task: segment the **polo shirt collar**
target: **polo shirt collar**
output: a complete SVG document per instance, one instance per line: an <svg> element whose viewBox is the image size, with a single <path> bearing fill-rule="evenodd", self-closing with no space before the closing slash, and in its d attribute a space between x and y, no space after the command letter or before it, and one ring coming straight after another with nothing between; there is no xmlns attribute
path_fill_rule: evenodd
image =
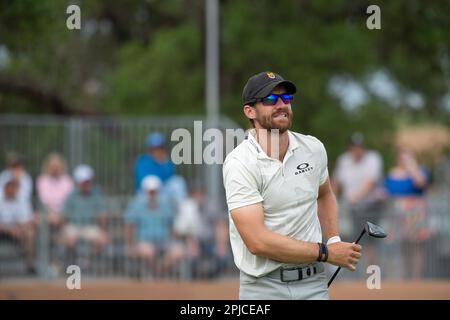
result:
<svg viewBox="0 0 450 320"><path fill-rule="evenodd" d="M269 159L273 160L275 159L269 157L262 148L258 142L255 137L256 131L257 130L253 128L248 131L247 138L249 142L254 148L257 154L258 159ZM293 153L293 151L299 147L300 147L300 145L295 137L289 129L288 131L288 135L289 143L287 152L285 156L285 161L289 155Z"/></svg>
<svg viewBox="0 0 450 320"><path fill-rule="evenodd" d="M288 148L288 152L292 152L296 149L300 147L300 145L297 139L290 130L288 130L289 144Z"/></svg>

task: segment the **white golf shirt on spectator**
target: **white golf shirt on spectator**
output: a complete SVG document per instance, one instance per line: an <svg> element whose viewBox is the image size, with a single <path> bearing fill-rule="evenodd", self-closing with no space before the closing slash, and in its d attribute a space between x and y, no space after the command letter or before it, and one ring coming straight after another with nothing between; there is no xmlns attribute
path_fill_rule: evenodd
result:
<svg viewBox="0 0 450 320"><path fill-rule="evenodd" d="M262 202L264 213L264 221L267 228L273 232L299 240L310 242L322 242L322 236L320 224L317 213L317 201L319 186L323 184L328 177L326 150L323 145L317 138L288 131L289 141L288 149L282 164L279 160L268 157L254 137L255 129L249 131L247 138L226 157L223 167L223 175L228 207L230 212L234 209ZM253 255L247 248L233 222L230 214L230 239L235 263L241 271L256 277L262 276L280 267L289 265L265 257Z"/></svg>
<svg viewBox="0 0 450 320"><path fill-rule="evenodd" d="M29 222L32 218L32 213L33 215L31 203L23 199L18 197L14 199L7 199L3 197L0 200L0 224L7 225L12 225L21 224Z"/></svg>
<svg viewBox="0 0 450 320"><path fill-rule="evenodd" d="M366 151L363 156L359 161L355 161L349 152L342 154L337 160L336 165L336 169L332 177L342 186L343 196L347 200L355 194L359 192L365 182L369 180L369 179L376 182L380 180L382 176L382 161L380 155L374 151Z"/></svg>

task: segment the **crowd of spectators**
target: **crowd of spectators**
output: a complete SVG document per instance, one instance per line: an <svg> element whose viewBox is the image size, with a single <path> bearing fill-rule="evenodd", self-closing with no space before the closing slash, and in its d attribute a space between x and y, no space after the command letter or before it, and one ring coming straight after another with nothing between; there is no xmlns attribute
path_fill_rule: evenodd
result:
<svg viewBox="0 0 450 320"><path fill-rule="evenodd" d="M176 167L169 158L166 137L160 132L151 132L145 140L145 151L137 156L132 171L135 186L130 186L129 200L120 214L122 225L121 238L124 258L143 266L147 273L157 276L170 272L187 263L194 277L220 274L231 258L228 235L228 217L225 212L220 212L207 201L204 187L197 180L189 187L184 178L176 173ZM0 174L0 243L13 243L22 249L26 271L30 274L36 274L36 253L39 222L44 222L49 230L48 244L50 248L52 263L61 266L76 264L88 269L113 241L115 236L108 227L112 212L116 212L118 208L112 208L101 186L97 182L94 168L87 164L77 164L70 175L64 156L54 152L44 159L41 171L34 183L24 164L24 160L18 153L8 153L6 161L6 167ZM432 232L427 223L427 210L425 194L430 181L430 172L418 163L413 154L401 146L397 146L395 165L384 173L382 156L376 151L367 149L362 133L354 133L351 137L346 151L338 158L331 178L334 191L348 209L351 226L346 241L355 239L367 220L378 225L385 212L389 213L388 240L400 245L402 278L420 279L424 275L425 245ZM364 265L376 264L376 242L369 238L364 243ZM386 211L387 198L392 207ZM37 199L33 204L33 193Z"/></svg>
<svg viewBox="0 0 450 320"><path fill-rule="evenodd" d="M198 185L189 190L187 181L176 173L176 168L168 156L166 137L160 132L151 132L146 139L144 152L137 156L132 172L135 184L130 189L129 200L120 214L123 229L119 233L124 248L123 252L112 252L143 267L147 274L157 276L177 270L182 265L188 264L193 276L219 275L221 270L229 261L231 254L228 243L227 224L227 214L205 208L205 191ZM84 163L75 165L72 174L68 174L66 161L61 154L53 153L44 158L41 172L34 183L24 164L24 160L18 153L11 153L7 155L6 168L0 174L0 244L7 242L14 244L22 251L27 274L36 274L36 258L37 238L40 223L44 222L48 228L51 265L58 269L59 274L65 271L64 266L76 264L85 269L92 267L107 250L112 245L115 235L109 228L113 213L118 211L108 201L108 197L97 182L94 168ZM34 186L37 201L33 202ZM209 267L205 270L205 260Z"/></svg>

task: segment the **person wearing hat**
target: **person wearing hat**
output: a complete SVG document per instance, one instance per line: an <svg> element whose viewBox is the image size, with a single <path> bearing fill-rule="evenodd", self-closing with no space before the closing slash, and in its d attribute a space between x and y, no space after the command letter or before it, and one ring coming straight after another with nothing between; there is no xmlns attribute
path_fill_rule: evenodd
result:
<svg viewBox="0 0 450 320"><path fill-rule="evenodd" d="M154 272L159 273L167 270L181 259L183 255L183 251L180 245L174 242L172 238L172 228L174 215L172 206L169 199L165 194L161 192L162 186L162 182L160 178L154 175L149 175L143 179L141 188L143 192L138 194L132 199L125 212L126 230L127 250L130 257L140 259L146 263ZM159 260L156 258L163 257Z"/></svg>
<svg viewBox="0 0 450 320"><path fill-rule="evenodd" d="M245 140L227 155L223 167L223 178L229 212L230 234L231 245L235 263L240 270L240 299L328 299L327 279L324 262L354 270L361 255L361 245L340 241L337 218L337 203L329 182L327 166L327 154L323 144L315 137L290 131L293 116L291 104L297 89L294 83L273 72L262 72L249 79L243 90L243 112L253 125Z"/></svg>
<svg viewBox="0 0 450 320"><path fill-rule="evenodd" d="M383 166L382 159L378 152L366 149L364 135L360 132L354 132L350 137L348 144L347 151L338 157L333 175L332 183L335 194L341 195L349 210L351 221L351 231L350 239L356 239L367 221L377 224L381 216L382 202L382 195L379 188L383 177ZM367 239L365 249L366 262L362 266L374 264L376 242L371 239ZM364 275L362 267L357 275L360 277Z"/></svg>
<svg viewBox="0 0 450 320"><path fill-rule="evenodd" d="M166 149L166 138L161 132L151 132L146 139L146 144L147 152L138 156L134 169L135 185L135 189L139 190L145 177L149 175L155 175L164 183L175 174L175 166L169 158Z"/></svg>
<svg viewBox="0 0 450 320"><path fill-rule="evenodd" d="M73 173L75 188L68 196L64 203L63 212L64 219L66 223L62 231L64 243L68 249L68 258L74 258L73 256L77 254L75 248L78 241L83 239L89 242L93 247L92 254L97 254L108 242L108 236L105 227L106 223L105 218L107 211L104 195L97 186L93 185L94 177L94 172L92 168L85 163L76 167Z"/></svg>
<svg viewBox="0 0 450 320"><path fill-rule="evenodd" d="M147 152L143 154L139 155L135 163L134 169L135 191L138 192L142 191L141 188L143 179L147 176L152 175L156 176L161 180L162 184L161 192L170 196L174 202L179 203L187 197L187 187L184 178L175 174L175 165L170 159L167 152L167 144L165 136L161 133L156 131L151 133L147 136L146 143Z"/></svg>

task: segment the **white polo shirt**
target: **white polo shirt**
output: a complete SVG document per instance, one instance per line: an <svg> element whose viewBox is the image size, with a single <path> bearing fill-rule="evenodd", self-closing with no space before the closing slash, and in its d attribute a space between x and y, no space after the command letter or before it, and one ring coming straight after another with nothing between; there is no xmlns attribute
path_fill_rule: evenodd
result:
<svg viewBox="0 0 450 320"><path fill-rule="evenodd" d="M6 225L10 225L21 224L29 222L32 218L33 213L32 210L31 203L22 198L12 199L7 199L1 196L0 201L0 224Z"/></svg>
<svg viewBox="0 0 450 320"><path fill-rule="evenodd" d="M328 177L327 162L327 155L323 144L315 137L288 131L289 141L288 149L282 164L279 160L268 157L254 137L254 128L249 133L246 139L227 155L223 167L223 177L229 211L241 207L261 202L264 210L264 219L266 227L273 232L299 240L310 242L322 242L322 236L320 224L317 213L317 201L319 186L323 184ZM288 265L265 257L253 255L246 246L233 222L230 214L230 239L235 263L240 270L248 274L259 277L268 273L282 266Z"/></svg>

